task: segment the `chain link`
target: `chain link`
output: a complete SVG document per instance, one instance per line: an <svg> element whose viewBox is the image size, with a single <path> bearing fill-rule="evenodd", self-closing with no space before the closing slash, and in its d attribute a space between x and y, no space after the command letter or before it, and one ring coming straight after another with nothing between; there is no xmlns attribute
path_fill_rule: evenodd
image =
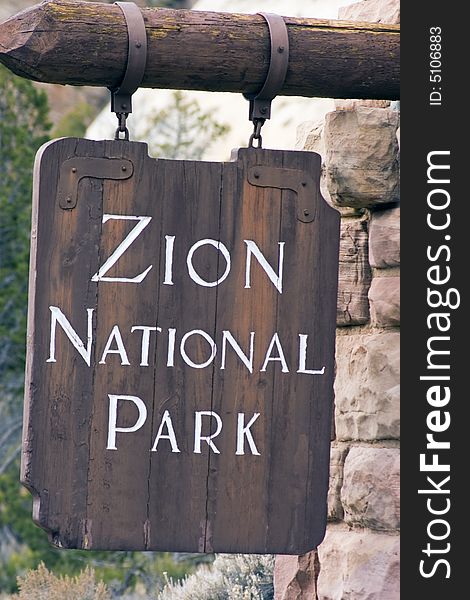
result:
<svg viewBox="0 0 470 600"><path fill-rule="evenodd" d="M116 113L118 120L118 127L115 133L115 140L122 140L129 141L129 131L126 125L126 121L129 113ZM125 134L122 138L121 134Z"/></svg>
<svg viewBox="0 0 470 600"><path fill-rule="evenodd" d="M254 130L249 139L248 147L251 148L255 147L258 148L262 148L262 142L261 129L265 122L265 119L254 119L253 122L254 126ZM257 140L257 146L254 146L254 140Z"/></svg>

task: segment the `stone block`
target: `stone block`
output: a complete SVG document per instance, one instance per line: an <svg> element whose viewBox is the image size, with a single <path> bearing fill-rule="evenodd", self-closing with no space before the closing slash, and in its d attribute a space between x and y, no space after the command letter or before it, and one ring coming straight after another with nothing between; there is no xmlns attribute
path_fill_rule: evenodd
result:
<svg viewBox="0 0 470 600"><path fill-rule="evenodd" d="M338 294L337 309L337 326L344 326L364 324L369 321L369 311L368 292L372 277L368 255L368 223L366 219L343 219L341 223Z"/></svg>
<svg viewBox="0 0 470 600"><path fill-rule="evenodd" d="M383 276L381 277L374 277L369 292L369 296L372 325L379 327L400 326L400 276Z"/></svg>
<svg viewBox="0 0 470 600"><path fill-rule="evenodd" d="M352 447L345 460L341 500L344 510L344 520L351 525L358 525L376 530L398 530L400 526L400 470L399 448Z"/></svg>
<svg viewBox="0 0 470 600"><path fill-rule="evenodd" d="M275 591L274 600L304 600L316 598L316 582L319 567L317 553L312 551L306 554L298 556L292 555L276 555L274 575L274 585Z"/></svg>
<svg viewBox="0 0 470 600"><path fill-rule="evenodd" d="M327 187L332 202L342 207L365 208L398 201L399 195L398 143L396 133L399 123L398 111L378 108L358 107L354 110L347 110L332 112L326 115L324 138L326 151L325 158Z"/></svg>
<svg viewBox="0 0 470 600"><path fill-rule="evenodd" d="M339 9L339 19L352 21L371 22L395 24L400 23L400 0L363 0L363 1L348 5Z"/></svg>
<svg viewBox="0 0 470 600"><path fill-rule="evenodd" d="M369 257L370 265L375 268L383 268L400 266L400 207L395 207L391 209L372 211L369 232Z"/></svg>
<svg viewBox="0 0 470 600"><path fill-rule="evenodd" d="M295 148L300 150L316 152L322 157L322 167L320 183L320 190L324 199L345 217L361 217L366 210L361 208L341 207L333 203L330 197L327 185L326 176L326 171L324 162L326 151L324 141L324 117L320 120L316 121L308 121L300 124L296 131L296 141Z"/></svg>
<svg viewBox="0 0 470 600"><path fill-rule="evenodd" d="M359 106L363 106L377 108L390 108L390 101L382 100L353 99L338 99L334 101L335 109L338 110L355 110Z"/></svg>
<svg viewBox="0 0 470 600"><path fill-rule="evenodd" d="M398 331L378 331L370 334L337 335L336 346L336 366L335 395L336 411L335 416L337 441L361 440L399 439L399 363L400 353L399 344L400 336Z"/></svg>
<svg viewBox="0 0 470 600"><path fill-rule="evenodd" d="M297 127L296 134L296 142L295 147L300 150L311 151L319 153L323 159L325 155L325 149L323 139L324 123L324 119L316 121L307 121L302 123Z"/></svg>
<svg viewBox="0 0 470 600"><path fill-rule="evenodd" d="M399 581L399 536L383 534L366 531L347 531L341 526L330 525L324 540L318 549L320 571L317 583L317 596L310 596L319 600L399 600L400 596Z"/></svg>
<svg viewBox="0 0 470 600"><path fill-rule="evenodd" d="M348 446L333 444L331 448L330 463L329 485L328 498L328 519L334 521L342 520L344 515L343 508L341 501L341 490L343 483L343 472L344 464L348 451Z"/></svg>

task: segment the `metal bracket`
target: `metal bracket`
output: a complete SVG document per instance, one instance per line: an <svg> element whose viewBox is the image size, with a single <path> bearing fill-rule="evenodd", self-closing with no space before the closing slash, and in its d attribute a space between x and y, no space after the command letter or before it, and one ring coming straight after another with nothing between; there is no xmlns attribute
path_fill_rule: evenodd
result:
<svg viewBox="0 0 470 600"><path fill-rule="evenodd" d="M116 89L111 89L111 111L117 114L119 122L119 126L116 134L116 139L119 139L119 134L124 132L126 141L129 137L126 125L126 119L129 113L132 113L132 96L141 84L145 71L147 56L147 39L145 25L140 8L132 2L114 2L123 12L127 27L128 39L128 52L126 68L124 76L118 88Z"/></svg>
<svg viewBox="0 0 470 600"><path fill-rule="evenodd" d="M279 189L289 189L295 192L298 196L297 219L305 223L309 223L315 220L316 206L316 199L318 187L313 178L305 171L283 168L263 166L253 166L248 169L247 179L250 184L259 187L267 187Z"/></svg>
<svg viewBox="0 0 470 600"><path fill-rule="evenodd" d="M130 160L114 158L103 158L77 157L66 160L62 163L60 169L57 197L61 208L65 210L69 210L76 207L78 194L78 187L80 180L86 177L101 179L124 180L129 179L133 174L134 169L133 164Z"/></svg>
<svg viewBox="0 0 470 600"><path fill-rule="evenodd" d="M289 58L289 41L287 27L283 17L276 14L260 12L259 14L266 20L269 28L271 48L269 69L263 86L257 94L243 95L250 101L249 114L249 119L252 121L256 119L269 119L271 115L271 102L279 93L283 87L288 68Z"/></svg>

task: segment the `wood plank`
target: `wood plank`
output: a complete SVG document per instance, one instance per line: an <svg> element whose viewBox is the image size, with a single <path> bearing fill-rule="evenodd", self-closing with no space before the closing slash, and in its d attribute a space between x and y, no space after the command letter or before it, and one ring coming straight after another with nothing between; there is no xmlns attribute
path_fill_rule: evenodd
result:
<svg viewBox="0 0 470 600"><path fill-rule="evenodd" d="M101 224L101 182L89 180L83 183L83 201L75 214L58 208L56 195L59 173L60 157L70 158L77 153L86 155L86 142L69 139L48 144L37 159L36 169L41 170L40 189L34 191L30 289L30 303L27 356L28 365L25 392L25 425L23 437L23 452L22 481L32 492L35 499L34 518L39 525L49 530L51 538L66 547L81 547L83 542L83 517L86 512L86 495L89 452L89 422L93 401L93 373L81 358L76 358L74 351L59 332L57 338L56 359L73 365L73 371L57 370L57 363L47 362L49 355L50 306L60 306L66 316L74 315L73 326L81 336L86 337L87 327L86 307L96 307L96 289L88 284L88 272L97 269L97 259L94 249L99 243ZM67 249L65 253L55 252L57 247ZM80 388L80 395L72 393L75 387Z"/></svg>
<svg viewBox="0 0 470 600"><path fill-rule="evenodd" d="M270 46L267 26L262 16L197 11L147 8L142 10L146 26L148 42L148 60L142 87L254 93L261 90L269 66ZM128 38L122 10L112 4L55 0L35 6L0 24L0 61L17 74L35 80L50 83L118 87L126 67ZM399 99L399 26L389 25L286 17L290 46L289 69L281 95L298 95L312 97Z"/></svg>
<svg viewBox="0 0 470 600"><path fill-rule="evenodd" d="M210 336L214 336L217 287L202 287L189 278L186 260L190 248L200 239L219 239L221 165L216 163L198 163L190 161L169 161L161 160L157 162L158 174L158 189L157 202L162 204L162 226L166 235L175 236L172 285L160 285L158 299L158 322L163 330L157 347L155 376L153 436L155 436L164 413L167 409L171 416L180 453L171 452L170 442L164 439L160 441L156 452L151 452L151 467L149 483L151 529L148 546L151 550L205 551L207 486L209 454L207 444L202 444L200 455L194 453L195 411L211 411L211 392L214 375L213 363L201 369L190 368L184 363L179 350L184 334L194 330L202 330ZM208 282L217 281L218 251L210 245L198 249L193 256L194 267L201 278ZM203 364L210 355L210 348L201 335L192 335L185 347L189 358L197 364ZM168 331L171 327L176 330L174 367L168 367ZM209 417L204 417L204 435L210 435L209 427L215 425ZM165 258L164 240L162 240L161 261Z"/></svg>
<svg viewBox="0 0 470 600"><path fill-rule="evenodd" d="M339 214L328 206L319 196L320 158L314 153L241 150L240 154L243 164L237 183L244 191L241 201L234 206L227 199L239 196L231 185L224 192L221 237L230 239L230 247L238 249L245 238L258 240L271 266L278 262L278 241L286 241L286 258L282 297L259 269L253 273L252 289L244 290L245 262L239 255L232 261L237 287L219 289L217 320L218 340L224 328L232 331L242 347L248 349L247 331L256 331L255 369L259 369L272 335L277 331L292 373L282 373L279 363L271 364L266 373L255 372L252 376L232 355L232 367L214 380L215 409L231 417L221 439L224 455L211 455L209 482L209 518L214 548L232 552L243 551L249 539L251 552L298 553L313 549L322 539L326 522L326 498L328 481L329 441L333 401L335 300L337 292L337 257L339 238ZM302 223L297 218L297 196L293 191L255 188L242 181L249 165L258 162L266 165L300 170L312 175L317 187L313 192L317 214L313 223ZM246 422L256 413L261 413L252 430L262 456L252 456L248 447L246 456L235 456L232 449L236 439L236 416L239 411L247 414ZM295 373L298 366L299 332L309 335L311 345L309 355L313 364L326 363L326 376L299 375ZM326 269L311 263L313 255L326 262ZM325 332L326 321L330 341L316 344ZM299 536L306 536L300 545ZM234 313L233 305L241 308Z"/></svg>
<svg viewBox="0 0 470 600"><path fill-rule="evenodd" d="M218 371L214 383L214 410L224 417L224 429L220 437L220 455L211 453L208 487L208 526L212 539L210 547L217 551L239 552L248 545L252 552L265 552L267 545L266 535L269 503L268 479L271 454L271 425L274 390L273 368L269 368L267 372L260 372L266 351L275 332L278 292L256 261L252 258L250 290L245 288L246 252L245 239L254 241L271 265L277 266L279 260L280 190L256 188L247 182L247 170L261 160L262 165L281 166L282 159L279 153L267 153L244 149L238 151L238 161L225 167L221 220L221 237L231 250L233 266L229 283L220 287L217 305L217 341L221 342L224 330L229 331L249 357L250 333L254 332L254 358L252 375L227 343L225 369ZM252 429L256 447L262 456L253 455L247 442L244 456L236 455L238 413L244 413L246 426L256 413L260 413Z"/></svg>
<svg viewBox="0 0 470 600"><path fill-rule="evenodd" d="M291 191L283 190L280 237L291 242L291 262L286 264L283 296L278 303L277 326L286 354L296 358L289 376L275 371L275 391L273 414L273 438L270 471L270 519L269 542L271 551L298 554L314 549L323 538L326 522L329 458L329 443L333 404L335 313L335 300L337 293L337 257L339 241L339 214L324 201L320 193L321 160L318 154L305 152L284 152L282 167L303 171L313 179L304 181L316 187L308 192L314 197L315 219L310 223L303 223L297 219L296 203L298 199ZM323 374L299 374L299 334L308 335L306 370L326 370Z"/></svg>
<svg viewBox="0 0 470 600"><path fill-rule="evenodd" d="M103 281L93 284L97 289L96 332L96 344L94 374L94 400L90 428L90 463L88 471L86 538L86 548L131 550L145 547L148 525L148 501L149 451L152 435L150 417L136 434L116 433L116 450L107 449L108 424L110 405L109 394L137 397L143 401L149 414L152 413L153 399L149 395L154 379L153 367L140 367L141 351L141 331L131 331L133 326L154 325L156 321L157 306L152 296L160 277L158 258L161 224L155 213L155 200L152 193L156 184L153 167L154 161L148 157L146 144L128 144L124 142L105 142L100 150L104 156L125 157L133 162L135 171L132 178L125 181L105 181L101 213L128 216L152 216L152 220L139 237L105 276L133 278L151 265L152 269L141 283L119 283ZM99 264L103 263L136 225L136 221L114 219L102 224L99 249ZM117 405L117 422L119 427L132 427L140 414L134 401L120 400ZM123 357L119 354L108 354L103 358L105 347L115 324L118 327L130 366L121 364ZM109 349L115 350L119 347L114 337Z"/></svg>

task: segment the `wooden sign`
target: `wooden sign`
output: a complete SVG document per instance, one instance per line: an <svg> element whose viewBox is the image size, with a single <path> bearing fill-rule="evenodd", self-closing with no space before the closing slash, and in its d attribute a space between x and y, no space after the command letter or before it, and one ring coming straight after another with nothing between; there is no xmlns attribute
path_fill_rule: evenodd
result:
<svg viewBox="0 0 470 600"><path fill-rule="evenodd" d="M149 159L146 144L121 141L97 142L70 138L53 141L42 148L36 160L32 239L25 424L22 481L34 494L34 520L49 532L52 542L64 548L301 554L316 547L323 537L326 523L330 435L333 402L334 350L340 215L320 197L320 157L314 153L240 149L233 162L221 163Z"/></svg>

